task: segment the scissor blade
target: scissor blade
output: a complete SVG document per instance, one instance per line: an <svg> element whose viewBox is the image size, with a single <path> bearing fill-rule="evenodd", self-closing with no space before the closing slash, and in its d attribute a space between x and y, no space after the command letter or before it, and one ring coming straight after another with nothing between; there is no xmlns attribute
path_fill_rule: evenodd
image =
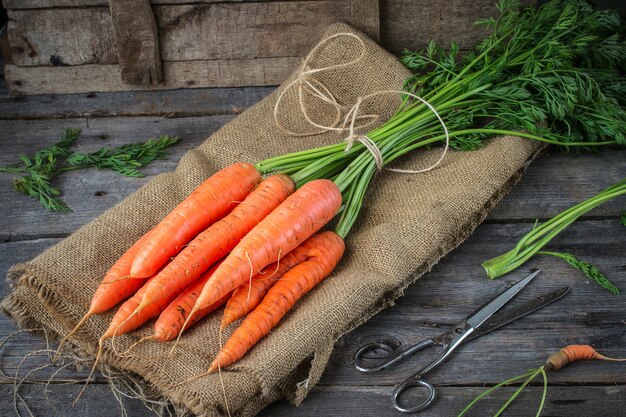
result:
<svg viewBox="0 0 626 417"><path fill-rule="evenodd" d="M546 306L556 301L568 293L569 287L564 287L543 295L511 309L495 317L493 317L482 324L478 330L476 331L467 339L468 341L486 334L514 321Z"/></svg>
<svg viewBox="0 0 626 417"><path fill-rule="evenodd" d="M501 308L509 301L524 287L541 271L541 268L521 280L503 292L477 311L467 319L467 323L474 329L478 329L481 325Z"/></svg>

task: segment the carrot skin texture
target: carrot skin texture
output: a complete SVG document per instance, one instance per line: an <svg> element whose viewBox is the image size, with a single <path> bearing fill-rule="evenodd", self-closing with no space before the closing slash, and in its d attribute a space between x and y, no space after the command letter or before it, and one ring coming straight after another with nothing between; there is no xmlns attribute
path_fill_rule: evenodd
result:
<svg viewBox="0 0 626 417"><path fill-rule="evenodd" d="M333 182L325 179L309 181L289 197L241 240L217 270L204 288L196 304L197 309L206 307L247 281L268 265L274 262L294 249L325 225L339 210L342 200L341 192Z"/></svg>
<svg viewBox="0 0 626 417"><path fill-rule="evenodd" d="M142 298L149 281L137 291L135 295L122 304L112 319L110 324L105 333L101 336L101 340L107 339L116 336L120 336L131 331L135 330L140 327L149 320L156 317L167 307L167 303L158 304L158 303L151 304L140 310L136 310Z"/></svg>
<svg viewBox="0 0 626 417"><path fill-rule="evenodd" d="M545 369L551 371L559 370L564 366L568 364L579 360L594 359L623 362L621 361L626 361L626 359L612 358L607 357L599 353L590 345L569 345L550 355L545 364Z"/></svg>
<svg viewBox="0 0 626 417"><path fill-rule="evenodd" d="M308 241L302 244L307 248L308 259L294 267L283 275L271 288L259 306L247 316L239 328L232 334L210 366L208 373L213 372L218 369L227 367L244 356L250 348L271 331L294 304L305 294L312 289L331 273L343 255L345 248L343 239L333 232L328 231L320 234L322 238L313 245L307 245Z"/></svg>
<svg viewBox="0 0 626 417"><path fill-rule="evenodd" d="M233 211L201 233L195 238L149 284L140 307L153 303L161 303L163 298L167 298L169 302L199 278L201 274L217 261L227 255L239 242L244 236L295 191L295 184L289 176L279 174L271 176L261 182Z"/></svg>
<svg viewBox="0 0 626 417"><path fill-rule="evenodd" d="M134 259L131 268L131 275L136 278L144 278L152 276L168 261L179 252L181 248L199 233L234 209L238 202L242 201L262 178L254 166L248 163L239 162L231 165L217 172L202 183L155 227L150 239L144 243Z"/></svg>
<svg viewBox="0 0 626 417"><path fill-rule="evenodd" d="M130 270L132 262L141 247L148 237L150 231L143 236L124 253L109 270L96 290L92 298L90 305L89 314L98 314L107 311L123 300L129 297L145 284L147 279L134 279L130 277Z"/></svg>
<svg viewBox="0 0 626 417"><path fill-rule="evenodd" d="M219 265L219 263L212 267L175 299L160 315L154 326L154 333L153 338L158 341L164 342L174 340L180 332L189 314L192 310L198 297L204 286L215 270ZM196 311L187 324L187 328L194 324L227 302L231 294L228 294L217 302L207 308Z"/></svg>
<svg viewBox="0 0 626 417"><path fill-rule="evenodd" d="M223 329L235 321L245 316L259 304L272 286L288 271L298 264L306 260L307 256L305 248L301 245L283 257L277 262L268 266L260 273L254 276L251 282L247 282L236 288L226 305L221 323L220 328ZM314 235L309 240L315 239L318 235Z"/></svg>

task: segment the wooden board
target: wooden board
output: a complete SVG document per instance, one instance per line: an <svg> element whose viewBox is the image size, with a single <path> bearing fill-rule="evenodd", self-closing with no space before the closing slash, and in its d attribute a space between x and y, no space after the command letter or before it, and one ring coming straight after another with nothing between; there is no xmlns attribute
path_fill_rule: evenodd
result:
<svg viewBox="0 0 626 417"><path fill-rule="evenodd" d="M10 9L29 9L42 8L65 7L108 6L107 0L4 0L3 3L5 8ZM174 4L197 3L219 3L242 2L253 2L272 1L270 0L192 0L150 0L151 4Z"/></svg>
<svg viewBox="0 0 626 417"><path fill-rule="evenodd" d="M132 117L143 116L180 117L238 114L270 93L274 87L238 87L236 88L208 88L149 91L139 91L99 93L88 93L65 95L38 95L13 97L0 92L0 119L82 118L105 117Z"/></svg>
<svg viewBox="0 0 626 417"><path fill-rule="evenodd" d="M492 1L484 0L469 3L459 0L433 3L428 1L390 0L378 2L373 0L241 2L202 1L184 4L183 0L152 1L159 32L165 82L156 87L165 89L210 86L271 85L279 84L294 67L292 58L304 56L327 25L336 21L348 22L377 40L380 32L382 45L394 53L400 53L404 48L421 49L432 39L446 46L454 39L462 49L469 49L485 36L485 30L472 24L477 18L496 15L497 11ZM120 69L112 66L119 61L115 52L112 24L105 0L25 0L20 2L8 0L11 40L16 66L7 68L10 92L15 95L30 95L44 92L57 94L91 91L126 91L136 88L120 81ZM46 71L32 70L29 66L46 66ZM75 69L59 67L63 65L82 66ZM174 62L184 62L184 65L166 66ZM269 58L276 58L271 62L263 61ZM82 4L93 7L74 7Z"/></svg>
<svg viewBox="0 0 626 417"><path fill-rule="evenodd" d="M350 22L377 38L377 9L365 6L369 1L352 10L352 1L294 1L284 2L165 5L153 6L158 29L162 61L190 61L301 57L306 53L328 25L337 21ZM13 62L19 66L36 66L110 64L118 63L109 8L104 7L62 8L36 10L9 10L9 37L13 50Z"/></svg>
<svg viewBox="0 0 626 417"><path fill-rule="evenodd" d="M286 401L280 401L259 412L258 417L317 417L321 416L396 417L400 415L390 407L390 393L393 387L315 387L301 406L296 407ZM121 414L121 409L108 386L94 383L85 392L81 400L73 408L71 404L79 392L82 386L53 384L47 388L47 398L41 385L24 385L19 392L36 416L46 416L52 409L64 416L110 417ZM554 386L550 387L542 416L562 417L579 416L619 416L613 412L624 406L623 401L626 391L625 386L595 386L587 385L570 387ZM424 412L429 416L455 416L476 396L487 388L471 387L442 387L437 390L439 398L432 408ZM506 417L527 417L535 414L541 397L541 387L534 386L526 389L519 398L506 412ZM468 417L493 415L516 388L504 388L494 395L490 395L479 403ZM139 400L123 398L123 404L129 416L154 416ZM12 400L0 403L0 413L5 416L14 416ZM0 395L10 400L13 396L12 385L0 386ZM26 413L21 402L21 413Z"/></svg>
<svg viewBox="0 0 626 417"><path fill-rule="evenodd" d="M224 60L163 62L163 82L157 85L139 86L126 84L121 81L119 65L88 65L53 67L21 67L14 65L5 65L5 74L10 92L14 95L44 94L63 94L85 92L103 92L135 90L170 89L204 87L227 87L243 85L278 85L300 64L301 58L259 58L251 60Z"/></svg>
<svg viewBox="0 0 626 417"><path fill-rule="evenodd" d="M120 68L120 78L123 83L136 85L154 85L161 81L162 77L161 63L158 34L156 23L149 0L109 0L109 5L112 21L117 51L117 56Z"/></svg>

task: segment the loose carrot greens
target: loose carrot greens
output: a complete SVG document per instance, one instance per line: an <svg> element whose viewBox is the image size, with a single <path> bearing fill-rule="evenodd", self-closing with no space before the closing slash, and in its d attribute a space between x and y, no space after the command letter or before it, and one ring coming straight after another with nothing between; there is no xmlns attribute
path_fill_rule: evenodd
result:
<svg viewBox="0 0 626 417"><path fill-rule="evenodd" d="M523 264L536 254L543 254L557 257L564 260L582 271L590 278L604 288L615 294L619 294L619 289L614 285L595 267L589 263L578 260L572 254L546 251L541 251L541 249L576 220L594 208L611 199L626 194L626 178L590 198L564 211L540 225L535 227L518 241L515 247L509 251L486 261L482 265L490 278L494 279L514 270Z"/></svg>
<svg viewBox="0 0 626 417"><path fill-rule="evenodd" d="M72 152L70 148L75 144L80 134L80 129L71 128L63 130L60 140L52 146L38 151L31 156L19 155L20 162L6 167L0 167L0 171L20 176L13 181L15 189L38 200L43 207L52 211L71 212L70 208L61 198L61 191L52 184L53 180L64 172L87 168L95 168L112 170L126 176L139 177L144 176L138 169L164 156L164 150L178 141L178 137L163 136L157 139L151 139L146 141L123 145L111 149L104 147L95 152L87 153Z"/></svg>

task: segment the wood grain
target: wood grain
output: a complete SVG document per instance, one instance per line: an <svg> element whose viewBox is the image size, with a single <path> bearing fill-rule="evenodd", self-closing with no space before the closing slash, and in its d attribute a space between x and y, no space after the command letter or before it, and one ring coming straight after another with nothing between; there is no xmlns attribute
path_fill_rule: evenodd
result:
<svg viewBox="0 0 626 417"><path fill-rule="evenodd" d="M237 114L259 101L273 91L274 87L235 87L231 88L208 88L118 92L106 93L86 93L62 95L39 95L14 97L0 93L0 119L43 119L74 118L150 116L173 117L207 116L212 115Z"/></svg>
<svg viewBox="0 0 626 417"><path fill-rule="evenodd" d="M390 387L316 387L298 408L286 401L281 401L271 405L259 413L257 417L274 417L278 416L301 417L339 416L380 417L397 417L398 413L390 407ZM119 414L120 408L108 386L99 384L92 384L74 408L70 405L81 389L80 385L56 385L48 386L48 395L45 399L42 386L25 385L19 391L36 415L46 415L53 409L61 415L73 416L108 417ZM554 417L587 416L618 416L613 412L623 407L623 400L626 390L624 386L587 386L570 387L550 386L543 415ZM483 392L486 388L474 387L440 387L437 392L439 396L437 401L426 413L430 416L455 416L476 396ZM529 411L534 415L541 396L541 387L534 386L526 389L519 399L506 412L506 417L529 417ZM504 388L480 402L468 416L480 416L493 415L513 392L515 388ZM154 415L137 400L123 398L123 404L130 416L147 416ZM5 401L0 404L0 414L7 416L15 415L10 401ZM13 397L13 386L0 386L0 395L8 399Z"/></svg>
<svg viewBox="0 0 626 417"><path fill-rule="evenodd" d="M5 8L10 9L34 9L43 8L66 7L106 6L108 4L108 0L4 0L3 3ZM172 4L197 3L219 3L242 2L253 2L272 1L270 0L196 0L192 1L188 0L150 0L150 4Z"/></svg>
<svg viewBox="0 0 626 417"><path fill-rule="evenodd" d="M134 85L155 85L163 79L160 56L158 34L155 18L152 12L150 0L109 0L109 6L112 20L121 78L122 83Z"/></svg>
<svg viewBox="0 0 626 417"><path fill-rule="evenodd" d="M297 57L305 55L329 24L339 21L350 22L353 16L350 0L337 1L304 1L245 3L200 3L177 5L158 5L153 7L158 29L162 61L191 61ZM114 39L114 33L109 9L105 7L63 8L35 10L10 10L9 38L13 47L14 63L19 66L52 66L51 55L61 65L113 64L118 63ZM362 19L369 26L368 19Z"/></svg>
<svg viewBox="0 0 626 417"><path fill-rule="evenodd" d="M295 407L286 401L274 403L261 412L258 417L288 416L293 417L341 416L378 417L396 417L400 414L391 407L390 397L393 387L318 387L314 388L301 406ZM620 410L624 403L623 397L626 392L626 386L598 386L568 387L550 386L546 403L542 416L560 417L581 416L618 416L613 411ZM428 416L456 416L474 398L487 389L480 387L437 387L438 398L432 407L421 413ZM506 417L526 417L535 415L541 396L541 387L533 386L525 390L506 412ZM483 399L467 416L471 417L482 416L493 416L516 388L505 388Z"/></svg>
<svg viewBox="0 0 626 417"><path fill-rule="evenodd" d="M20 67L12 64L5 67L5 75L10 93L14 95L47 94L66 94L88 92L109 92L135 90L144 90L210 87L230 87L244 84L262 86L280 84L296 67L301 62L300 58L288 58L259 58L251 60L221 60L174 62L163 62L163 82L157 85L131 86L121 81L120 67L116 65L88 65L53 67Z"/></svg>
<svg viewBox="0 0 626 417"><path fill-rule="evenodd" d="M118 63L111 18L108 8L100 7L96 8L74 9L8 10L8 36L12 51L13 62L17 65L22 66L29 65L62 66L82 65L86 63L97 64L113 64ZM10 74L5 74L6 79L12 79ZM67 79L68 84L72 79Z"/></svg>
<svg viewBox="0 0 626 417"><path fill-rule="evenodd" d="M456 0L440 1L435 2L427 0L389 0L380 2L380 28L382 45L391 52L400 53L403 49L416 50L424 49L431 39L441 46L448 47L451 41L456 41L462 51L470 49L488 33L482 28L473 24L477 19L492 16L497 16L496 2L487 0L473 1ZM536 0L525 0L523 4L535 4Z"/></svg>

